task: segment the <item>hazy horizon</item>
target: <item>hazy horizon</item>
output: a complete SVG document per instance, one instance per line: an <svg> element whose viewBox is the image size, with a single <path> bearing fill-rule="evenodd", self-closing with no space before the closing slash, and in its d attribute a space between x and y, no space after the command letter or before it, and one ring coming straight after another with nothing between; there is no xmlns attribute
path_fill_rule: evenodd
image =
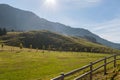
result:
<svg viewBox="0 0 120 80"><path fill-rule="evenodd" d="M103 38L116 43L120 43L120 37L119 39L120 32L119 34L120 26L120 13L120 4L119 6L120 1L118 0L105 0L107 1L99 0L64 0L23 0L15 1L5 0L1 0L0 3L1 4L7 4L20 9L31 11L38 15L39 17L44 18L50 21L55 22L59 22L63 24L68 25L72 27L80 28L84 28L89 30Z"/></svg>

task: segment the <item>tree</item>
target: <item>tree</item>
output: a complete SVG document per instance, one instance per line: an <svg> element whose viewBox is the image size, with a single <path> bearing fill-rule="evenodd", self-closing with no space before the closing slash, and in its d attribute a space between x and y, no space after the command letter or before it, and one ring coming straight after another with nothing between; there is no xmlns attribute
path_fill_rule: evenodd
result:
<svg viewBox="0 0 120 80"><path fill-rule="evenodd" d="M30 49L32 49L32 43L30 46Z"/></svg>
<svg viewBox="0 0 120 80"><path fill-rule="evenodd" d="M20 48L21 50L23 48L23 44L21 42L19 46Z"/></svg>
<svg viewBox="0 0 120 80"><path fill-rule="evenodd" d="M7 33L6 28L3 28L3 29L2 33L3 31L3 35L6 35Z"/></svg>
<svg viewBox="0 0 120 80"><path fill-rule="evenodd" d="M49 45L48 48L48 50L51 50L51 45Z"/></svg>
<svg viewBox="0 0 120 80"><path fill-rule="evenodd" d="M4 45L5 44L1 44L1 48L3 49Z"/></svg>
<svg viewBox="0 0 120 80"><path fill-rule="evenodd" d="M10 31L14 32L16 30L13 29Z"/></svg>
<svg viewBox="0 0 120 80"><path fill-rule="evenodd" d="M42 49L45 50L45 46L43 44Z"/></svg>
<svg viewBox="0 0 120 80"><path fill-rule="evenodd" d="M28 49L29 52L32 51L33 46L32 45L31 43L29 46L29 51Z"/></svg>
<svg viewBox="0 0 120 80"><path fill-rule="evenodd" d="M7 32L6 28L2 28L4 29L0 28L0 36L8 34L7 33Z"/></svg>
<svg viewBox="0 0 120 80"><path fill-rule="evenodd" d="M2 29L0 27L0 36L2 36Z"/></svg>
<svg viewBox="0 0 120 80"><path fill-rule="evenodd" d="M76 46L75 51L78 51L78 48Z"/></svg>
<svg viewBox="0 0 120 80"><path fill-rule="evenodd" d="M84 52L87 52L87 48L84 48Z"/></svg>
<svg viewBox="0 0 120 80"><path fill-rule="evenodd" d="M36 52L38 52L38 48L36 48Z"/></svg>
<svg viewBox="0 0 120 80"><path fill-rule="evenodd" d="M74 48L70 48L70 51L74 50L72 49Z"/></svg>
<svg viewBox="0 0 120 80"><path fill-rule="evenodd" d="M62 51L62 47L59 47L59 51Z"/></svg>

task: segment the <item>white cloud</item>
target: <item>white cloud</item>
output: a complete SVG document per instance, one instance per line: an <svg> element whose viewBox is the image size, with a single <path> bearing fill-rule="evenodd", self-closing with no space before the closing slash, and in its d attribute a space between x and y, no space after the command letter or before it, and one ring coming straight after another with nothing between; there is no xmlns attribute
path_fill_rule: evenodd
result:
<svg viewBox="0 0 120 80"><path fill-rule="evenodd" d="M97 3L103 1L101 0L84 0L87 2Z"/></svg>
<svg viewBox="0 0 120 80"><path fill-rule="evenodd" d="M86 28L96 34L105 39L116 43L120 43L120 18L118 17L111 20L107 21L103 23L97 23L99 24L95 23L97 24L92 23L91 22L91 27L82 26L82 23L79 23L83 21L82 20L80 21L65 17L62 17L64 18L60 18L62 19L58 21L62 22L60 23L68 24L72 26L73 27L79 27ZM89 25L90 25L90 24L86 24Z"/></svg>
<svg viewBox="0 0 120 80"><path fill-rule="evenodd" d="M116 43L120 43L120 36L119 38L120 34L120 18L115 18L115 19L99 24L98 24L95 26L94 27L92 31L95 32L95 33L100 35L101 37L110 41L112 41Z"/></svg>
<svg viewBox="0 0 120 80"><path fill-rule="evenodd" d="M120 28L117 26L120 26L120 18L116 18L114 19L113 19L109 21L103 23L97 24L95 29L96 31L99 30L111 28L111 29L118 28ZM97 26L98 26L98 27L97 28Z"/></svg>
<svg viewBox="0 0 120 80"><path fill-rule="evenodd" d="M58 1L62 3L61 4L65 7L66 6L69 6L70 9L71 7L74 8L72 7L79 8L83 8L95 6L101 3L103 1L101 0L60 0ZM68 4L69 5L67 5L67 4Z"/></svg>

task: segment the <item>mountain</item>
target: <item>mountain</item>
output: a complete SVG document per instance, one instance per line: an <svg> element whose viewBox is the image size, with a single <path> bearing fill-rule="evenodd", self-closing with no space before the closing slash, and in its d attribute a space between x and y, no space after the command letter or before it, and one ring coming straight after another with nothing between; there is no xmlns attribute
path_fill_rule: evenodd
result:
<svg viewBox="0 0 120 80"><path fill-rule="evenodd" d="M82 28L73 28L69 26L67 26L63 24L55 22L51 22L45 19L39 17L35 14L29 11L26 11L15 8L10 6L6 4L0 4L0 27L5 27L9 30L23 31L36 30L48 30L54 32L60 33L61 34L73 36L78 37L84 38L92 42L98 43L104 45L108 46L113 48L120 49L120 44L113 43L104 39L103 39L87 30Z"/></svg>
<svg viewBox="0 0 120 80"><path fill-rule="evenodd" d="M114 53L118 51L117 50L104 46L99 44L93 43L85 39L76 37L62 35L57 33L55 33L48 31L43 30L41 31L37 31L21 32L11 32L6 35L0 37L1 40L4 41L5 44L12 46L16 46L20 47L18 46L22 43L24 47L30 48L30 45L32 45L32 48L44 49L51 50L55 50L59 51L57 50L64 51L79 51L90 52L105 53L112 53L114 50Z"/></svg>

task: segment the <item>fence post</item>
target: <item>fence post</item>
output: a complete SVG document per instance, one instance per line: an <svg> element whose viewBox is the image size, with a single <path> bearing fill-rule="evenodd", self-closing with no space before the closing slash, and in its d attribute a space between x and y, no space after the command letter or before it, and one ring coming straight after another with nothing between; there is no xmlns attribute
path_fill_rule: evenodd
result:
<svg viewBox="0 0 120 80"><path fill-rule="evenodd" d="M64 73L59 74L61 75L61 80L64 80Z"/></svg>
<svg viewBox="0 0 120 80"><path fill-rule="evenodd" d="M114 55L114 67L116 67L116 55Z"/></svg>
<svg viewBox="0 0 120 80"><path fill-rule="evenodd" d="M106 73L107 71L106 72L106 67L107 63L106 65L107 58L105 56L104 61L104 75L108 74Z"/></svg>
<svg viewBox="0 0 120 80"><path fill-rule="evenodd" d="M90 80L92 80L92 76L93 66L92 62L90 62Z"/></svg>

